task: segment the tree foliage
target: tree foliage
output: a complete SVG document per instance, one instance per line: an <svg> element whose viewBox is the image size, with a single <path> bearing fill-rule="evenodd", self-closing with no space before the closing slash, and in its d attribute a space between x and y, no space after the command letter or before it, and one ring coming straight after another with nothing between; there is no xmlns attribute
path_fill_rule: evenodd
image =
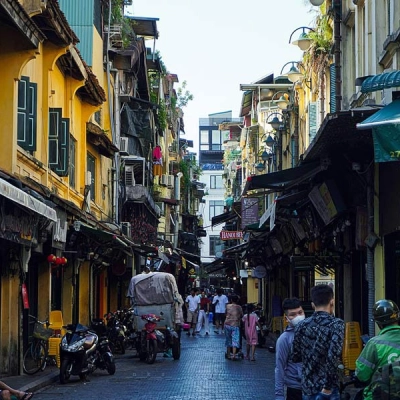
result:
<svg viewBox="0 0 400 400"><path fill-rule="evenodd" d="M194 98L193 94L188 90L186 89L187 83L186 81L183 81L181 86L177 89L176 94L177 92L177 104L176 102L177 107L182 108L187 106L188 102L193 100Z"/></svg>

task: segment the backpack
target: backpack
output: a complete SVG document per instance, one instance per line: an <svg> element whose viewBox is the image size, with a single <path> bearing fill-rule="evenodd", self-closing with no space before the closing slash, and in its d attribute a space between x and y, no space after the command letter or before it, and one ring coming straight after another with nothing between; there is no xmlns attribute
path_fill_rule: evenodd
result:
<svg viewBox="0 0 400 400"><path fill-rule="evenodd" d="M400 399L400 361L395 361L395 362L381 366L374 374L371 380L370 388L372 395L372 400L387 400Z"/></svg>

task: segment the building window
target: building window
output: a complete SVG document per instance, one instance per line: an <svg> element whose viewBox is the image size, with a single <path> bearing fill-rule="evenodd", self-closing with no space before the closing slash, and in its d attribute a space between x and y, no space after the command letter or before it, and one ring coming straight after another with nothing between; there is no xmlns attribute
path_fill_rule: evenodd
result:
<svg viewBox="0 0 400 400"><path fill-rule="evenodd" d="M213 130L211 133L211 150L221 150L222 148L222 140L221 131L217 130Z"/></svg>
<svg viewBox="0 0 400 400"><path fill-rule="evenodd" d="M210 178L210 189L223 189L223 186L222 175L211 175Z"/></svg>
<svg viewBox="0 0 400 400"><path fill-rule="evenodd" d="M97 111L94 114L94 118L95 122L99 125L101 125L101 109Z"/></svg>
<svg viewBox="0 0 400 400"><path fill-rule="evenodd" d="M200 133L200 150L208 150L210 149L209 140L209 131L207 130L201 130Z"/></svg>
<svg viewBox="0 0 400 400"><path fill-rule="evenodd" d="M49 108L49 167L60 176L67 176L69 171L69 139L70 135L69 128L69 119L65 118L62 118L62 108Z"/></svg>
<svg viewBox="0 0 400 400"><path fill-rule="evenodd" d="M223 247L224 243L220 238L220 236L209 236L209 252L210 256L214 256L223 251Z"/></svg>
<svg viewBox="0 0 400 400"><path fill-rule="evenodd" d="M25 150L31 152L36 151L37 127L37 84L30 82L29 77L22 76L18 84L18 102L17 143Z"/></svg>
<svg viewBox="0 0 400 400"><path fill-rule="evenodd" d="M209 212L210 220L214 217L223 213L224 211L224 201L222 200L211 200L209 204Z"/></svg>
<svg viewBox="0 0 400 400"><path fill-rule="evenodd" d="M74 136L70 135L70 139L69 164L69 183L70 187L76 189L76 140L72 137Z"/></svg>
<svg viewBox="0 0 400 400"><path fill-rule="evenodd" d="M89 185L90 193L90 199L95 202L95 188L96 190L95 181L95 166L96 161L94 157L89 153L87 155L87 180L86 185Z"/></svg>

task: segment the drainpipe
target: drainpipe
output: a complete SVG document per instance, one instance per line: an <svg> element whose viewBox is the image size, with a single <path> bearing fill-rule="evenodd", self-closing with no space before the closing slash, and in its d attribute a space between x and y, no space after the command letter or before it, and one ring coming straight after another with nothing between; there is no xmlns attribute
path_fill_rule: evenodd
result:
<svg viewBox="0 0 400 400"><path fill-rule="evenodd" d="M334 50L335 74L335 86L336 94L335 92L336 107L336 111L341 111L342 91L341 63L341 29L342 7L342 0L334 0L333 8L334 16Z"/></svg>
<svg viewBox="0 0 400 400"><path fill-rule="evenodd" d="M180 172L179 171L176 175L175 180L175 199L177 200L176 213L174 231L174 248L177 248L178 242L179 221L180 209L180 181L184 173Z"/></svg>
<svg viewBox="0 0 400 400"><path fill-rule="evenodd" d="M375 302L375 285L374 262L374 247L367 246L367 270L366 272L368 284L368 333L370 337L375 336L375 323L373 317L372 312ZM373 234L374 232L374 164L369 167L367 174L367 195L368 235Z"/></svg>

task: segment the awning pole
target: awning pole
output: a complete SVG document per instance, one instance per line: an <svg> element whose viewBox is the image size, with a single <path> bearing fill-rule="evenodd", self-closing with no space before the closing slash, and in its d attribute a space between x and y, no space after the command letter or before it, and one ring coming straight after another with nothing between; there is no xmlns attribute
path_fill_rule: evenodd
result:
<svg viewBox="0 0 400 400"><path fill-rule="evenodd" d="M367 272L366 270L368 285L368 333L370 337L375 336L375 323L373 317L372 312L375 302L375 285L374 262L374 248L367 246ZM374 232L374 172L375 164L372 164L369 168L367 175L367 200L368 230L368 235L373 234Z"/></svg>

